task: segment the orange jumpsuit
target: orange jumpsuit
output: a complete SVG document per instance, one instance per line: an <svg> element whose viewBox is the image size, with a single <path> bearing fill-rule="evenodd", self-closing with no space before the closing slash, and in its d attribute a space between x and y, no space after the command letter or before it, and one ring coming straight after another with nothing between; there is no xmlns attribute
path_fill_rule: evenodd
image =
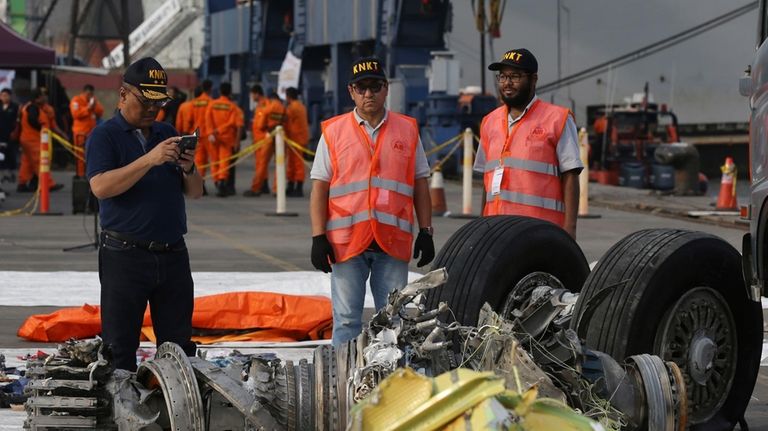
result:
<svg viewBox="0 0 768 431"><path fill-rule="evenodd" d="M85 155L84 150L87 137L96 126L97 121L103 114L104 110L102 105L93 96L89 97L87 93L84 92L72 98L70 105L70 111L73 119L72 130L73 143L78 154L83 158ZM76 161L76 175L81 177L85 175L85 161L78 159Z"/></svg>
<svg viewBox="0 0 768 431"><path fill-rule="evenodd" d="M38 105L34 105L38 112L38 127L30 122L30 109L34 104L28 103L21 108L21 121L20 142L22 154L18 178L18 184L23 185L29 183L34 176L38 174L40 167L40 150L41 128L51 128L51 122L44 108Z"/></svg>
<svg viewBox="0 0 768 431"><path fill-rule="evenodd" d="M208 132L206 122L206 113L211 101L211 99L205 92L191 101L192 105L192 130L199 129L200 134L195 154L195 163L201 176L204 176L206 170L203 166L213 161L212 154L212 145L208 139Z"/></svg>
<svg viewBox="0 0 768 431"><path fill-rule="evenodd" d="M254 112L252 122L252 134L253 144L257 144L265 138L267 137L267 132L261 128L265 124L265 119L268 114L268 108L269 100L265 97L261 97L257 102ZM266 142L254 152L254 167L255 169L252 181L251 190L254 192L260 192L265 177L260 180L258 175L259 163L262 148L269 146L269 142Z"/></svg>
<svg viewBox="0 0 768 431"><path fill-rule="evenodd" d="M176 118L175 127L179 133L183 135L187 135L194 132L193 101L186 101L181 104L178 109Z"/></svg>
<svg viewBox="0 0 768 431"><path fill-rule="evenodd" d="M269 133L279 125L284 124L285 108L279 99L268 99L265 108L265 115L258 118L259 122L253 125L264 133ZM269 139L268 143L257 150L256 155L256 172L252 187L259 186L255 191L261 190L262 184L267 179L269 164L274 153L274 144L273 139ZM275 191L276 185L273 180L272 190Z"/></svg>
<svg viewBox="0 0 768 431"><path fill-rule="evenodd" d="M243 116L237 105L224 95L210 102L206 114L206 130L216 138L211 148L212 152L211 157L213 161L212 169L214 182L227 181L229 177L229 166L230 162L228 160L239 141L238 131L243 125Z"/></svg>
<svg viewBox="0 0 768 431"><path fill-rule="evenodd" d="M293 100L288 103L286 110L285 125L285 132L287 138L306 148L309 140L309 126L306 109L302 102L298 100ZM302 153L286 144L286 152L287 158L286 171L287 181L296 182L304 182L305 170L303 157Z"/></svg>

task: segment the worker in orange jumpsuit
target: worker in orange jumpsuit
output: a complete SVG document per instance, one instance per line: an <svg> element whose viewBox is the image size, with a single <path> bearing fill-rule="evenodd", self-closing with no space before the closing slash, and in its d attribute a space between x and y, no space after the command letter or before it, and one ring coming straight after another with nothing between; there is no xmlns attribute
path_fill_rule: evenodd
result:
<svg viewBox="0 0 768 431"><path fill-rule="evenodd" d="M266 134L271 132L279 125L283 125L285 118L285 108L276 92L270 94L265 110L265 115L259 117L259 123L254 126ZM274 153L274 138L271 138L265 145L259 148L256 153L256 170L255 177L252 188L255 187L263 193L269 193L269 188L266 181L268 174L269 164ZM273 181L272 192L275 193L276 185Z"/></svg>
<svg viewBox="0 0 768 431"><path fill-rule="evenodd" d="M212 81L206 79L202 84L202 93L193 99L192 115L193 121L192 130L199 129L199 135L198 143L195 154L195 164L201 176L205 177L206 168L204 166L208 164L213 160L211 156L212 148L208 138L209 133L207 129L206 118L206 113L210 104L211 100Z"/></svg>
<svg viewBox="0 0 768 431"><path fill-rule="evenodd" d="M44 87L40 87L41 92L46 96L46 100L43 106L43 109L48 117L50 124L50 128L57 134L65 138L67 135L58 123L55 109L50 103L50 98L48 88L43 86Z"/></svg>
<svg viewBox="0 0 768 431"><path fill-rule="evenodd" d="M38 185L38 173L40 169L40 152L41 130L45 128L50 128L53 122L45 108L47 97L39 88L32 91L32 100L23 106L21 110L21 120L20 141L22 152L21 162L19 170L17 192L34 192ZM55 184L51 178L50 191L56 191L63 188L63 184Z"/></svg>
<svg viewBox="0 0 768 431"><path fill-rule="evenodd" d="M291 87L285 90L286 97L285 132L287 138L306 149L309 139L309 126L306 109L304 105L298 98L298 89ZM287 146L286 151L287 156L286 173L288 183L287 188L286 195L290 197L303 197L303 184L305 176L305 171L303 153L297 149Z"/></svg>
<svg viewBox="0 0 768 431"><path fill-rule="evenodd" d="M175 127L180 134L187 135L194 133L194 100L189 100L184 102L180 105L176 116ZM202 87L199 86L194 89L194 98L199 97L202 93Z"/></svg>
<svg viewBox="0 0 768 431"><path fill-rule="evenodd" d="M73 97L70 103L70 111L73 119L72 130L73 143L78 154L84 159L85 154L84 152L86 139L91 132L97 125L97 120L101 118L104 111L103 107L100 103L94 96L94 86L87 84L83 87L83 92ZM83 177L85 174L85 165L84 160L76 159L76 173L77 177Z"/></svg>
<svg viewBox="0 0 768 431"><path fill-rule="evenodd" d="M224 82L219 85L220 97L211 101L206 112L206 129L209 133L208 140L211 145L212 171L217 190L216 197L224 197L234 194L227 184L230 173L229 168L233 151L239 142L238 129L243 126L242 117L236 104L230 100L232 88L230 83Z"/></svg>
<svg viewBox="0 0 768 431"><path fill-rule="evenodd" d="M267 133L261 128L265 124L265 117L268 113L267 111L269 100L264 94L263 88L257 84L252 86L250 92L251 98L254 104L254 110L251 124L252 134L252 140L254 145L260 144L262 147L269 144L260 142L267 137ZM262 184L264 184L264 180L259 181L259 177L258 173L260 152L258 148L254 153L254 166L255 170L250 189L244 191L243 196L248 197L255 197L259 196L263 193L262 188Z"/></svg>

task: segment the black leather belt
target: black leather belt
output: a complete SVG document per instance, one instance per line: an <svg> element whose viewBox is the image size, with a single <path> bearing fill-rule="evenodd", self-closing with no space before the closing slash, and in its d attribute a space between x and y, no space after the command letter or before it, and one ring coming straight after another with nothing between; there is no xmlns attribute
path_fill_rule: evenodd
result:
<svg viewBox="0 0 768 431"><path fill-rule="evenodd" d="M101 234L102 242L114 246L128 248L133 247L155 252L167 252L184 250L186 247L184 240L182 239L174 243L167 243L155 241L150 241L137 239L118 233L111 231L103 231ZM120 244L112 244L110 243L116 241Z"/></svg>

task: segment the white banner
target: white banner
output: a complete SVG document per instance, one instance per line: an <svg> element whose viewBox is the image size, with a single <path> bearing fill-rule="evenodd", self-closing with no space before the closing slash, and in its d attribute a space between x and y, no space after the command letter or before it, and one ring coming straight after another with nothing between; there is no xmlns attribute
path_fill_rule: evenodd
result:
<svg viewBox="0 0 768 431"><path fill-rule="evenodd" d="M175 15L182 10L181 0L167 0L129 35L129 54L132 55L138 51L145 43L169 25L172 20L177 18ZM102 64L104 68L113 68L123 66L123 44L121 43L112 50L109 55L102 59Z"/></svg>
<svg viewBox="0 0 768 431"><path fill-rule="evenodd" d="M12 89L12 83L15 77L15 70L8 70L0 69L0 90L5 88Z"/></svg>
<svg viewBox="0 0 768 431"><path fill-rule="evenodd" d="M279 72L277 93L281 99L285 100L285 90L290 87L298 88L301 68L301 59L293 55L291 51L289 50L286 55Z"/></svg>

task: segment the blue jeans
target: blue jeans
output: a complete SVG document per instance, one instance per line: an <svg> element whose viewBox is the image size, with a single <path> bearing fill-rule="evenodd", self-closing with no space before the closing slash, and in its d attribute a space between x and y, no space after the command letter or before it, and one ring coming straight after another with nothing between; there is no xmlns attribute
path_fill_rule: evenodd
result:
<svg viewBox="0 0 768 431"><path fill-rule="evenodd" d="M331 282L333 317L333 327L332 344L336 346L353 339L362 332L362 318L366 289L366 280L370 277L370 284L376 310L380 309L386 305L389 292L401 288L407 284L408 266L407 262L396 259L382 252L366 252L346 261L332 265Z"/></svg>

